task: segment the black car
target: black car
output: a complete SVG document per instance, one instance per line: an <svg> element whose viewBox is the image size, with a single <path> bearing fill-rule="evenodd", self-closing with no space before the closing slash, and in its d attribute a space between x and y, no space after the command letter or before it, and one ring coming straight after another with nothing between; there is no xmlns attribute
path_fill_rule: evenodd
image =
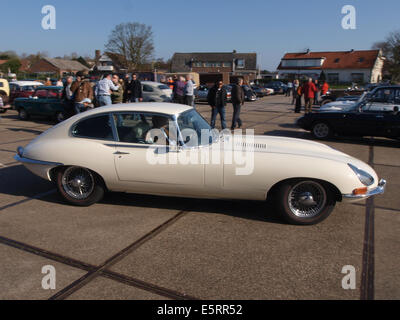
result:
<svg viewBox="0 0 400 320"><path fill-rule="evenodd" d="M244 89L245 99L247 101L256 101L257 99L256 93L247 85L242 85L243 91Z"/></svg>
<svg viewBox="0 0 400 320"><path fill-rule="evenodd" d="M297 120L297 125L307 131L311 131L314 136L319 139L329 138L335 134L347 136L374 136L391 138L396 139L400 139L400 119L399 106L394 106L392 111L370 111L366 101L364 101L356 104L346 111L334 111L311 113L305 115Z"/></svg>
<svg viewBox="0 0 400 320"><path fill-rule="evenodd" d="M270 88L274 90L274 94L286 94L287 90L288 90L288 86L282 82L280 81L274 81L269 83L264 86L266 88Z"/></svg>

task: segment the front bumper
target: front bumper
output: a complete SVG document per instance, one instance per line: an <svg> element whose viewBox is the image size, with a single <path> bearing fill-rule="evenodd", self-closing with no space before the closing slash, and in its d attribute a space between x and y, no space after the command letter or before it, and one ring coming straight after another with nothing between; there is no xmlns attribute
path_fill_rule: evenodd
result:
<svg viewBox="0 0 400 320"><path fill-rule="evenodd" d="M342 195L344 201L354 201L366 199L372 196L383 194L385 191L387 181L383 179L382 178L379 182L377 187L371 190L370 190L365 194L358 195L350 194L346 194Z"/></svg>

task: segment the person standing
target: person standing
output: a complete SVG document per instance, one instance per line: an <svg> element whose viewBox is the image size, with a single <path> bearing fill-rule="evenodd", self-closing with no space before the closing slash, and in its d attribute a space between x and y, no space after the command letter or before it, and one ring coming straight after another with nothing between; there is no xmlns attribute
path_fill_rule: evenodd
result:
<svg viewBox="0 0 400 320"><path fill-rule="evenodd" d="M190 74L186 75L186 76L185 93L185 103L190 106L194 107L194 84L192 80L192 76Z"/></svg>
<svg viewBox="0 0 400 320"><path fill-rule="evenodd" d="M216 118L219 113L220 117L222 130L226 128L225 112L225 108L227 100L227 92L224 86L222 81L217 81L215 85L210 89L207 98L208 102L212 109L211 120L211 127L214 128L215 126Z"/></svg>
<svg viewBox="0 0 400 320"><path fill-rule="evenodd" d="M124 103L128 102L130 93L129 87L130 89L130 79L129 74L126 74L124 78L123 84L124 82L123 89L123 100L122 102Z"/></svg>
<svg viewBox="0 0 400 320"><path fill-rule="evenodd" d="M287 85L287 87L286 96L289 97L291 96L291 93L293 89L293 84L290 80Z"/></svg>
<svg viewBox="0 0 400 320"><path fill-rule="evenodd" d="M112 104L111 95L112 90L118 91L119 87L119 86L114 84L111 79L111 74L105 74L104 78L98 82L96 89L96 98L100 107Z"/></svg>
<svg viewBox="0 0 400 320"><path fill-rule="evenodd" d="M74 99L73 94L71 90L71 86L73 82L73 78L72 76L68 76L66 79L66 82L62 92L62 99L66 107L65 107L68 114L68 115L72 116L74 112Z"/></svg>
<svg viewBox="0 0 400 320"><path fill-rule="evenodd" d="M297 90L299 86L299 81L300 80L296 79L293 82L293 90L292 101L292 105L295 104L295 103L297 99Z"/></svg>
<svg viewBox="0 0 400 320"><path fill-rule="evenodd" d="M113 81L114 85L118 85L118 90L114 91L112 91L111 96L112 104L118 104L123 102L123 97L124 93L123 86L123 80L118 78L120 77L119 76L115 74L112 77L112 83Z"/></svg>
<svg viewBox="0 0 400 320"><path fill-rule="evenodd" d="M320 104L319 103L319 96L320 86L318 80L315 80L314 82L316 89L314 100L314 105Z"/></svg>
<svg viewBox="0 0 400 320"><path fill-rule="evenodd" d="M46 86L51 86L52 84L51 80L48 76L46 79L46 82L43 84Z"/></svg>
<svg viewBox="0 0 400 320"><path fill-rule="evenodd" d="M312 112L312 108L314 100L315 94L316 91L317 93L317 89L314 84L312 78L309 78L308 82L303 86L303 92L305 100L305 112L307 113Z"/></svg>
<svg viewBox="0 0 400 320"><path fill-rule="evenodd" d="M322 96L323 95L326 95L329 90L329 83L328 85L327 81L324 81L321 91Z"/></svg>
<svg viewBox="0 0 400 320"><path fill-rule="evenodd" d="M173 94L174 98L174 102L180 104L185 104L185 79L183 76L179 76L179 78L174 84Z"/></svg>
<svg viewBox="0 0 400 320"><path fill-rule="evenodd" d="M295 113L300 113L301 111L302 104L303 86L301 85L300 84L298 80L298 85L296 91L296 98Z"/></svg>
<svg viewBox="0 0 400 320"><path fill-rule="evenodd" d="M132 77L132 81L130 82L129 89L128 89L130 92L129 98L129 102L142 102L143 100L142 85L140 80L138 80L137 74L133 74Z"/></svg>
<svg viewBox="0 0 400 320"><path fill-rule="evenodd" d="M244 91L242 87L243 83L243 79L242 78L238 78L237 83L232 86L231 97L231 101L234 109L232 121L231 130L232 130L236 129L236 123L240 129L242 125L242 121L240 118L241 107L243 106L245 100L245 96Z"/></svg>
<svg viewBox="0 0 400 320"><path fill-rule="evenodd" d="M88 98L91 102L93 99L93 91L91 86L88 80L86 80L84 74L80 71L76 73L76 79L71 85L70 90L73 96L74 101L75 113L77 114L85 110L85 105L81 102Z"/></svg>

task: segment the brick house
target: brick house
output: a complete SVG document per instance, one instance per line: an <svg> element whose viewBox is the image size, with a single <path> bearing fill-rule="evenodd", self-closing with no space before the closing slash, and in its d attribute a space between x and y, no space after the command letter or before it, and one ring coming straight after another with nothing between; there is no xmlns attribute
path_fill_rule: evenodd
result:
<svg viewBox="0 0 400 320"><path fill-rule="evenodd" d="M78 62L73 60L59 59L43 58L29 68L29 72L34 73L40 74L53 75L60 78L70 74L74 74L79 71L87 72L89 69L85 66Z"/></svg>
<svg viewBox="0 0 400 320"><path fill-rule="evenodd" d="M235 51L227 53L219 52L187 53L175 53L172 58L171 65L171 73L197 72L200 76L200 84L211 84L218 80L223 80L223 82L227 84L232 82L238 77L243 77L246 83L252 81L256 78L257 72L257 53L238 53Z"/></svg>
<svg viewBox="0 0 400 320"><path fill-rule="evenodd" d="M319 78L323 71L327 80L329 83L348 83L352 82L359 83L374 83L382 81L382 74L383 64L385 59L380 50L362 50L358 51L352 50L348 51L326 52L313 52L309 51L301 53L287 53L281 60L278 70L279 78L290 79L305 77L311 77L315 79Z"/></svg>

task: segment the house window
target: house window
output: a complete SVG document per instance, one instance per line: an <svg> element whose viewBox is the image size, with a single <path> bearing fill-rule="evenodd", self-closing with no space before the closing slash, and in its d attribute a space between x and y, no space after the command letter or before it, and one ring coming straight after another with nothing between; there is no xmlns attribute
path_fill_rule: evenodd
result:
<svg viewBox="0 0 400 320"><path fill-rule="evenodd" d="M231 67L232 65L232 63L230 62L223 62L223 65L221 66L226 67Z"/></svg>
<svg viewBox="0 0 400 320"><path fill-rule="evenodd" d="M333 83L338 83L339 81L339 73L328 73L327 78L328 78L328 82Z"/></svg>
<svg viewBox="0 0 400 320"><path fill-rule="evenodd" d="M202 67L203 65L203 63L201 62L194 62L193 65L193 67Z"/></svg>
<svg viewBox="0 0 400 320"><path fill-rule="evenodd" d="M362 61L363 63L365 59L362 57L360 57L358 61L361 63Z"/></svg>
<svg viewBox="0 0 400 320"><path fill-rule="evenodd" d="M362 73L353 73L351 74L352 82L359 83L364 83L364 74Z"/></svg>
<svg viewBox="0 0 400 320"><path fill-rule="evenodd" d="M245 66L245 60L243 59L237 59L237 68L244 68Z"/></svg>
<svg viewBox="0 0 400 320"><path fill-rule="evenodd" d="M334 61L334 63L339 63L340 59L341 58L336 58Z"/></svg>
<svg viewBox="0 0 400 320"><path fill-rule="evenodd" d="M204 65L206 67L221 67L221 63L219 62L205 62Z"/></svg>

